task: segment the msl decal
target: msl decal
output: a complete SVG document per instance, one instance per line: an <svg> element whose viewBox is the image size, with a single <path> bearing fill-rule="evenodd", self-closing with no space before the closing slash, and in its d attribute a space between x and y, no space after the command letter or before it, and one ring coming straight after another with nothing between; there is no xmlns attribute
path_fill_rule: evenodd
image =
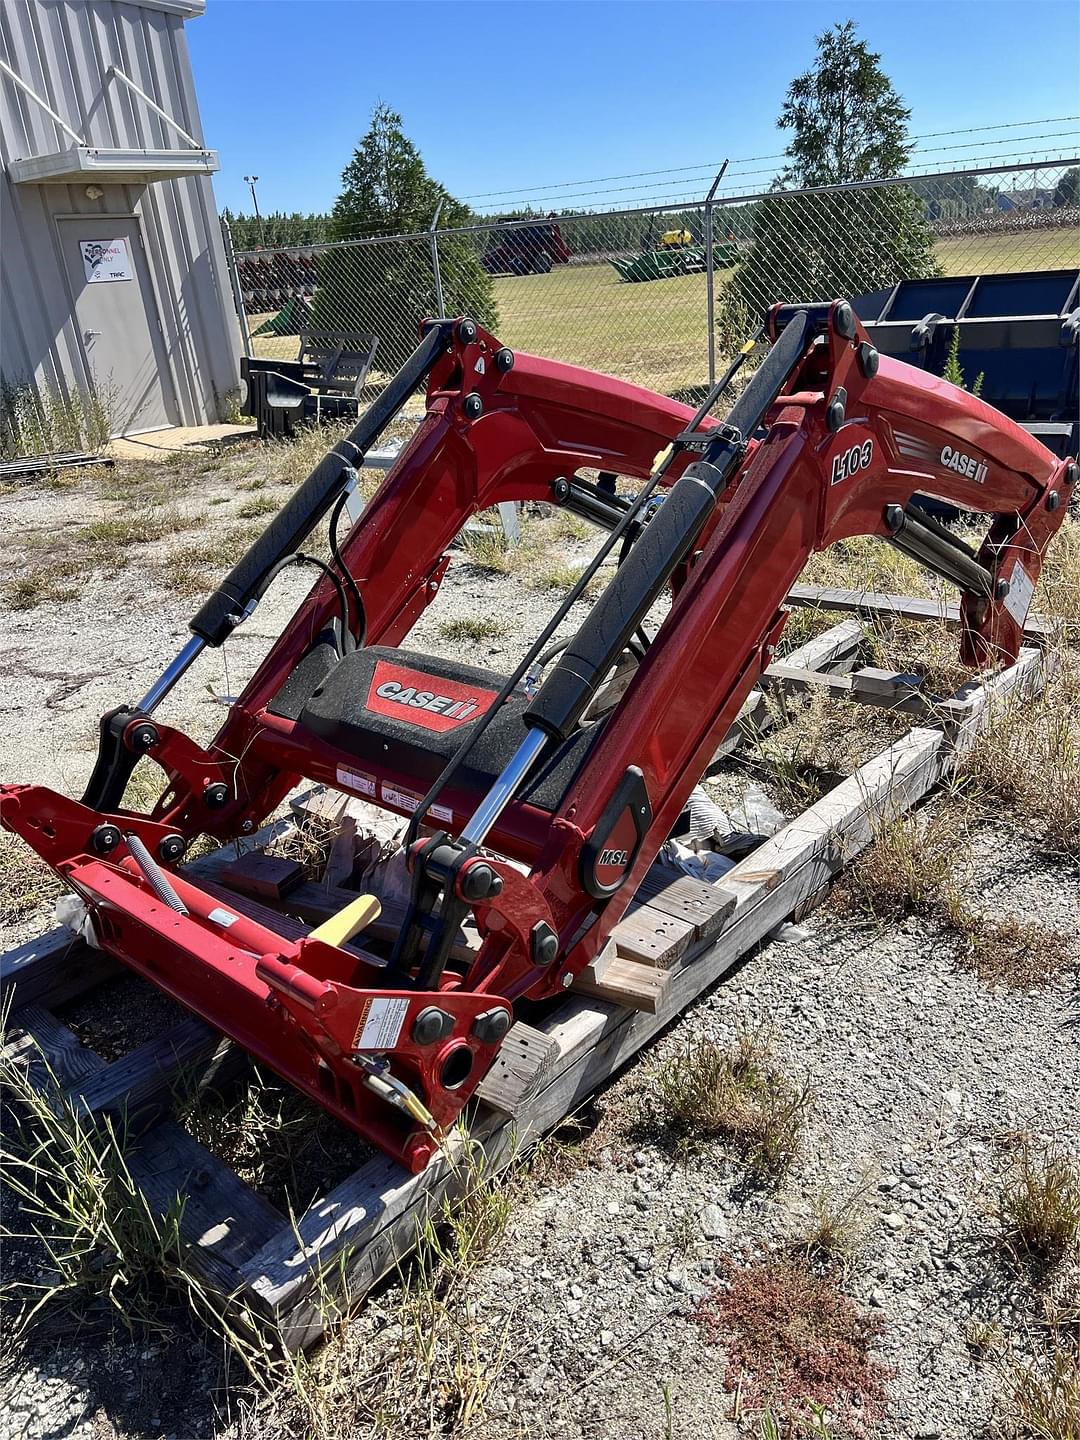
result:
<svg viewBox="0 0 1080 1440"><path fill-rule="evenodd" d="M496 698L496 691L435 677L381 660L376 663L365 704L368 711L437 732L443 732L456 728L484 714Z"/></svg>
<svg viewBox="0 0 1080 1440"><path fill-rule="evenodd" d="M834 457L831 470L831 484L835 485L849 478L870 465L873 455L873 439L867 439L866 441L849 449L845 452Z"/></svg>

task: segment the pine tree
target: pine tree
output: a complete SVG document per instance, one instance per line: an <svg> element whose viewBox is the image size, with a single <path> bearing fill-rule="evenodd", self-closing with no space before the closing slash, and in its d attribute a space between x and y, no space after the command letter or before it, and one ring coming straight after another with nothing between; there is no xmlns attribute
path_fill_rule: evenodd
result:
<svg viewBox="0 0 1080 1440"><path fill-rule="evenodd" d="M813 67L791 81L777 127L794 132L785 152L790 162L780 177L783 185L797 187L832 185L893 176L904 167L912 148L906 133L910 114L881 67L881 57L857 37L856 22L849 20L817 36L817 57Z"/></svg>
<svg viewBox="0 0 1080 1440"><path fill-rule="evenodd" d="M375 364L382 371L396 371L416 346L420 321L438 312L429 239L422 235L415 239L351 244L318 252L319 279L313 305L314 323L322 328L373 333L380 339ZM426 232L441 202L440 228L467 225L471 213L428 174L418 149L403 132L401 116L383 104L373 111L371 124L342 175L342 190L330 215L330 237L336 240L362 242L376 237ZM479 264L478 251L469 236L440 238L439 249L445 310L448 315L467 314L490 328L497 322L491 279Z"/></svg>
<svg viewBox="0 0 1080 1440"><path fill-rule="evenodd" d="M880 58L858 37L855 24L848 20L818 36L815 64L790 83L777 126L793 133L785 151L789 163L776 181L776 192L755 207L753 241L734 282L741 299L758 315L776 301L819 301L871 292L904 278L925 278L939 273L924 202L906 185L834 190L808 195L783 193L782 187L801 189L891 178L903 167L911 151L906 124L910 114L881 67Z"/></svg>

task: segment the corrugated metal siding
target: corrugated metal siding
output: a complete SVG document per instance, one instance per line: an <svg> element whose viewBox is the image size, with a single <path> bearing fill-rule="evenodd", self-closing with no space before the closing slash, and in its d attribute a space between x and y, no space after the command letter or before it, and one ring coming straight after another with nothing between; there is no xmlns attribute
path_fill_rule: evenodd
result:
<svg viewBox="0 0 1080 1440"><path fill-rule="evenodd" d="M8 380L43 379L64 389L89 385L81 339L71 309L54 218L57 214L139 214L182 423L195 424L220 419L225 397L238 386L239 338L210 177L191 176L149 185L106 185L101 200L87 200L84 185L12 185L6 170L11 160L54 152L73 143L33 101L0 73L0 368ZM133 93L105 73L115 63L201 143L202 133L181 15L112 0L0 0L0 54L88 144L111 148L182 148L185 143Z"/></svg>

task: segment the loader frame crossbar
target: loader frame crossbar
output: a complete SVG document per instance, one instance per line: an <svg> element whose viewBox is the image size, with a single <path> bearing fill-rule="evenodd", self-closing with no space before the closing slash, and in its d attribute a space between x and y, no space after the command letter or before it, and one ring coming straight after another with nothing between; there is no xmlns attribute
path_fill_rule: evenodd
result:
<svg viewBox="0 0 1080 1440"><path fill-rule="evenodd" d="M419 1170L491 1064L519 1003L553 998L597 957L774 651L786 618L784 599L811 554L851 535L880 535L961 588L961 658L979 671L1015 660L1032 591L1078 471L974 396L876 352L847 304L773 308L766 324L772 346L722 425L701 411L606 376L511 351L469 320L428 323L416 353L347 437L339 441L193 618L193 638L141 703L105 716L98 765L81 804L39 786L0 786L0 820L31 843L87 905L98 944L174 996L389 1153ZM439 591L453 539L476 513L511 500L562 504L610 531L604 553L621 545L618 568L583 624L524 695L521 680L589 577L580 581L517 671L475 703L452 677L426 691L423 659L397 649ZM340 923L293 941L225 906L172 868L197 834L227 839L251 833L305 777L408 817L412 897L396 943L386 953ZM215 740L205 749L157 718L155 709L204 646L221 644L299 547L329 513L333 558L237 700ZM374 664L391 699L404 666L421 667L415 698L431 743L481 703L487 707L432 771L419 728L415 747L354 743L346 726L319 729L312 706L337 674ZM336 520L364 454L420 382L427 381L426 419L339 547ZM995 518L975 553L918 505L925 494ZM149 816L124 809L121 791L139 756L157 761L169 783ZM598 721L589 707L629 647L638 664L622 697ZM483 940L468 963L453 960L451 940L469 916ZM641 483L630 501L582 476L591 470ZM496 732L518 737L478 787ZM640 627L665 593L671 606L651 641ZM562 789L543 801L541 781L562 763L571 769Z"/></svg>

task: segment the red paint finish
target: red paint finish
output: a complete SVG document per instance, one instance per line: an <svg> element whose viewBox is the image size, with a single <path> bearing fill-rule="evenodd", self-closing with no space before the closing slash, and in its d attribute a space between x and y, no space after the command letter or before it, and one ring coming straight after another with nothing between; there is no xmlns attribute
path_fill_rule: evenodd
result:
<svg viewBox="0 0 1080 1440"><path fill-rule="evenodd" d="M859 369L860 325L853 341L834 333L808 346L685 563L673 574L671 611L555 814L515 800L489 836L493 850L525 864L528 874L496 857L501 893L472 907L483 944L470 965L449 967L436 990L427 993L387 985L380 958L311 941L289 942L242 917L222 920L222 905L183 877L173 878L190 915L180 917L158 900L122 845L106 858L92 854L89 835L103 821L138 834L153 852L167 834L234 836L260 823L302 776L345 790L371 776L380 798L423 793L427 781L392 767L378 745L362 755L334 747L267 707L337 607L332 587L320 579L205 749L163 725L154 755L170 778L172 795L151 817L102 816L39 787L0 786L0 821L28 841L88 903L102 946L206 1018L342 1119L415 1168L432 1152L433 1138L366 1089L359 1058L378 1053L444 1125L456 1118L499 1046L472 1033L479 1016L553 996L599 952L776 645L786 617L783 600L812 553L850 535L886 535L883 508L924 492L995 517L979 558L996 578L1013 581L1013 603L964 598L961 648L964 661L983 668L1015 659L1023 635L1014 597L1038 579L1043 555L1066 510L1047 507L1052 490L1067 500L1070 471L1027 433L970 394L885 356L872 379ZM473 342L451 344L429 377L427 417L343 543L344 559L364 595L369 644L399 645L440 589L451 541L470 517L502 501L551 501L556 479L590 467L644 480L658 453L692 418L688 407L611 378L522 354L508 372L492 363L500 344L481 330ZM493 703L493 693L380 660L365 702L370 709L434 732L464 724ZM584 893L580 854L630 766L642 774L653 818L634 862L626 866L618 852L632 849L633 826L617 823L598 867L603 881L625 872L627 882L606 902ZM480 800L457 780L439 797L438 824L457 833ZM447 1034L425 1046L411 1036L418 1013L433 1005L449 1015ZM539 964L532 945L539 926L560 937L556 961ZM835 434L826 424L827 404L841 386L847 391L846 420ZM224 779L234 799L214 812L201 799L208 783ZM672 484L692 456L683 450L664 479ZM462 401L475 393L483 413L466 417Z"/></svg>

